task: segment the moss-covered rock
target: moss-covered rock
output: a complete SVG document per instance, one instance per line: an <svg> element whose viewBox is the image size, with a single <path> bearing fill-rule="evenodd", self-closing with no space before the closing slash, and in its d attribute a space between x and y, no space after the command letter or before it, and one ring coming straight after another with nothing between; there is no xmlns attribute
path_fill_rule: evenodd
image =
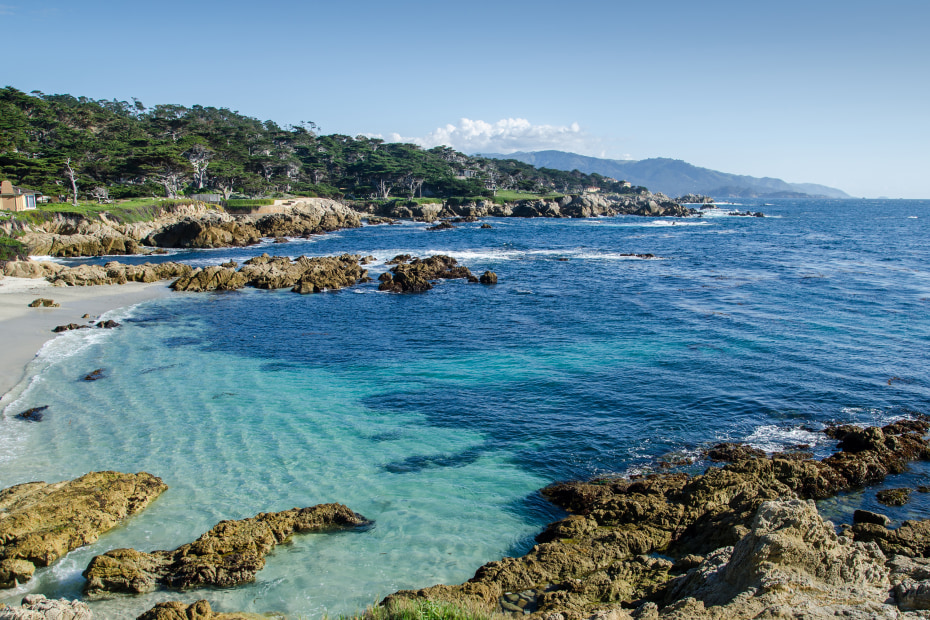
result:
<svg viewBox="0 0 930 620"><path fill-rule="evenodd" d="M74 480L50 484L39 482L21 484L0 491L0 587L11 587L29 580L36 567L48 566L73 549L96 541L100 534L112 528L128 517L140 511L168 487L160 479L148 473L129 474L107 471L90 473Z"/></svg>
<svg viewBox="0 0 930 620"><path fill-rule="evenodd" d="M295 533L363 526L369 521L340 504L324 504L306 508L297 508L275 513L262 513L253 518L221 522L194 542L186 544L173 551L140 552L132 549L116 549L94 558L82 575L86 578L85 593L93 598L115 593L140 593L152 591L160 587L178 589L207 586L228 587L252 581L265 564L265 556L273 547L286 541Z"/></svg>

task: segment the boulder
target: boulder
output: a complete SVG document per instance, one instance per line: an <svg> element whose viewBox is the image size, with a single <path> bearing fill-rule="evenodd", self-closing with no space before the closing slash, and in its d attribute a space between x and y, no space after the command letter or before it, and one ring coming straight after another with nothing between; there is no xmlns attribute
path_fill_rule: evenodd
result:
<svg viewBox="0 0 930 620"><path fill-rule="evenodd" d="M55 308L60 307L60 304L54 302L54 300L46 298L38 298L29 303L28 306L33 308L42 307L48 307Z"/></svg>
<svg viewBox="0 0 930 620"><path fill-rule="evenodd" d="M75 286L88 286L118 284L123 284L127 282L154 282L189 275L194 269L190 266L175 262L168 262L156 264L146 263L139 265L125 265L115 261L111 261L102 266L96 265L81 265L62 269L50 275L46 279L56 285Z"/></svg>
<svg viewBox="0 0 930 620"><path fill-rule="evenodd" d="M687 610L692 618L724 617L737 618L767 617L771 618L794 617L794 612L801 609L816 610L816 615L804 615L811 618L849 617L851 611L860 617L873 617L880 614L889 588L888 571L884 565L885 557L875 545L855 542L835 534L832 525L821 518L813 502L795 499L764 502L757 510L748 533L733 546L717 550L700 565L668 585L665 601L671 604L659 617L676 617L674 612Z"/></svg>
<svg viewBox="0 0 930 620"><path fill-rule="evenodd" d="M130 549L116 549L94 558L83 574L86 579L85 592L88 596L99 597L114 593L140 593L152 591L159 587L177 589L208 586L229 587L252 581L265 564L265 557L272 548L288 540L293 533L356 527L369 524L366 519L340 504L324 504L306 508L297 508L276 513L261 513L255 517L236 521L223 521L192 543L185 544L175 550L145 553Z"/></svg>
<svg viewBox="0 0 930 620"><path fill-rule="evenodd" d="M72 323L68 323L70 324L56 326L56 327L52 329L52 332L57 333L79 329L86 329L90 327L87 325Z"/></svg>
<svg viewBox="0 0 930 620"><path fill-rule="evenodd" d="M486 271L479 277L479 282L482 284L490 285L498 283L498 278L496 273L491 271Z"/></svg>
<svg viewBox="0 0 930 620"><path fill-rule="evenodd" d="M180 248L210 248L248 246L260 242L263 235L257 228L249 223L241 223L228 214L212 213L201 216L189 217L168 224L148 235L143 241L146 245L161 247Z"/></svg>
<svg viewBox="0 0 930 620"><path fill-rule="evenodd" d="M909 500L912 490L908 488L895 488L893 489L885 489L877 492L876 495L877 500L881 503L888 506L904 506Z"/></svg>
<svg viewBox="0 0 930 620"><path fill-rule="evenodd" d="M221 613L213 611L208 601L204 600L199 600L194 603L187 605L178 601L160 603L148 611L139 616L136 620L268 620L270 616L263 614L256 614L236 612L232 613Z"/></svg>
<svg viewBox="0 0 930 620"><path fill-rule="evenodd" d="M465 278L471 281L479 281L466 267L458 265L454 258L443 255L436 255L422 259L417 258L409 259L404 256L395 257L394 261L403 260L379 278L380 282L379 291L402 292L421 292L432 289L432 280Z"/></svg>
<svg viewBox="0 0 930 620"><path fill-rule="evenodd" d="M0 587L12 587L17 583L28 581L36 567L48 566L73 549L96 541L100 534L114 527L130 516L140 511L168 487L160 479L147 473L128 474L107 471L89 473L74 480L50 484L43 482L24 483L0 491Z"/></svg>
<svg viewBox="0 0 930 620"><path fill-rule="evenodd" d="M44 406L34 407L26 410L16 415L17 418L32 422L38 422L42 421L45 411L49 409L49 406Z"/></svg>
<svg viewBox="0 0 930 620"><path fill-rule="evenodd" d="M64 599L48 599L42 594L29 594L22 599L21 606L17 608L8 607L4 605L0 606L0 620L91 620L93 615L86 603Z"/></svg>
<svg viewBox="0 0 930 620"><path fill-rule="evenodd" d="M196 268L189 274L182 276L171 284L171 288L176 291L190 292L223 291L237 290L245 287L248 282L247 277L234 269L217 266L211 266L204 268Z"/></svg>
<svg viewBox="0 0 930 620"><path fill-rule="evenodd" d="M23 261L7 261L3 266L3 275L11 277L28 278L35 279L40 278L44 278L66 268L64 266L54 263L43 261L21 260Z"/></svg>
<svg viewBox="0 0 930 620"><path fill-rule="evenodd" d="M739 443L726 442L715 445L705 452L705 456L711 460L717 462L734 462L748 458L761 457L765 457L765 452L747 444Z"/></svg>

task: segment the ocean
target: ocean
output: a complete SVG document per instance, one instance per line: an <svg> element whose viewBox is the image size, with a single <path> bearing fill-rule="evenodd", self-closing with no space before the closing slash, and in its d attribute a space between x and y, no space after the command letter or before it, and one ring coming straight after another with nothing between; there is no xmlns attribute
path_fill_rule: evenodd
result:
<svg viewBox="0 0 930 620"><path fill-rule="evenodd" d="M781 200L735 206L767 213L763 219L707 213L702 218L488 219L490 230L472 222L432 233L423 222L364 227L281 244L171 253L158 259L212 265L265 253L295 257L352 253L376 257L369 271L375 280L395 254L450 255L477 274L492 269L500 279L494 287L449 280L422 294L379 293L376 282L305 297L286 290L174 295L108 313L122 328L62 333L43 348L0 419L0 488L32 480L59 481L97 470L147 471L163 478L170 488L139 515L45 570L29 584L1 593L0 602L16 604L26 591L76 598L83 584L81 572L93 556L114 548L171 549L193 540L222 520L329 502L341 502L375 522L363 530L298 535L271 554L255 582L241 587L147 594L90 603L100 618L133 618L159 601L208 599L217 611L279 612L306 619L354 613L396 590L465 581L485 562L526 552L544 525L564 515L541 497L538 489L561 480L656 471L662 461L684 462L684 471L702 472L701 450L721 441L745 441L769 451L799 446L825 456L836 445L817 431L831 423L877 424L930 411L930 201ZM928 495L915 493L908 505L893 511L874 502L875 487L821 503L822 511L840 523L856 505L880 509L897 520L928 516ZM920 463L885 486L910 485L930 472ZM13 417L22 410L48 404L44 421L31 424ZM81 377L100 367L104 378L88 383ZM123 262L144 262L144 257L117 257Z"/></svg>

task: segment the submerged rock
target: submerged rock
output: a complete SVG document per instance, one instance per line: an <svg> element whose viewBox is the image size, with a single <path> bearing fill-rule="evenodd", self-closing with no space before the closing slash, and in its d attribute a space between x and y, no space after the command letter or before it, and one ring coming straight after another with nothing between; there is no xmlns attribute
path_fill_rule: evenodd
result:
<svg viewBox="0 0 930 620"><path fill-rule="evenodd" d="M127 474L110 471L89 473L74 480L50 484L42 482L23 483L0 491L0 587L12 587L17 583L24 583L30 579L36 567L48 566L73 549L96 541L100 534L112 528L128 517L140 511L168 487L160 479L147 473Z"/></svg>
<svg viewBox="0 0 930 620"><path fill-rule="evenodd" d="M113 593L140 593L152 591L159 587L177 589L207 586L230 587L254 580L256 573L264 567L266 554L275 546L288 540L292 534L329 529L358 527L369 523L366 519L340 504L325 504L301 509L297 508L276 513L261 513L255 517L236 521L223 521L192 543L186 544L173 551L140 552L133 549L116 549L95 557L83 574L87 580L85 591L86 595L97 597Z"/></svg>
<svg viewBox="0 0 930 620"><path fill-rule="evenodd" d="M84 376L82 380L90 382L95 381L104 377L104 368L98 368Z"/></svg>

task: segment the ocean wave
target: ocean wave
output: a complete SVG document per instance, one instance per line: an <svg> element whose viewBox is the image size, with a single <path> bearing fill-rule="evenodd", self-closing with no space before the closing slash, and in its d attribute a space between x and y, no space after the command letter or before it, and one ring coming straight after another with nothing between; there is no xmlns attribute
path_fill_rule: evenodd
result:
<svg viewBox="0 0 930 620"><path fill-rule="evenodd" d="M618 221L614 219L598 220L585 220L585 223L589 225L607 228L660 228L706 226L714 225L710 222L700 220L684 219L661 219L647 220L643 217L643 221Z"/></svg>
<svg viewBox="0 0 930 620"><path fill-rule="evenodd" d="M803 445L812 448L828 439L825 435L804 427L796 426L788 427L771 424L759 426L749 435L743 439L746 444L769 453L774 453L793 447Z"/></svg>

